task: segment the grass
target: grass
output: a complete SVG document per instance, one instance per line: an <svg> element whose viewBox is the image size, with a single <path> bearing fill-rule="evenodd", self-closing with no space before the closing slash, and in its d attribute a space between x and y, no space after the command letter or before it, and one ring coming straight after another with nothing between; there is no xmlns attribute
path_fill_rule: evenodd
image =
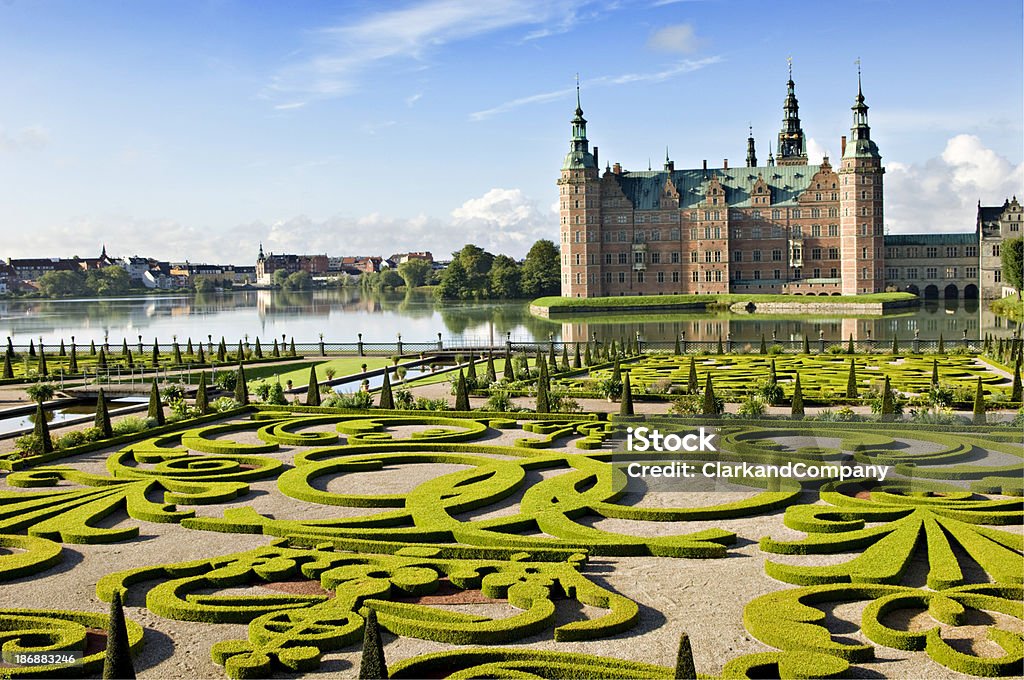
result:
<svg viewBox="0 0 1024 680"><path fill-rule="evenodd" d="M308 384L309 366L316 366L318 380L323 381L327 379L326 373L327 369L334 369L337 377L348 375L360 372L362 364L366 364L369 370L391 365L392 361L386 357L344 357L322 361L306 361L285 365L255 367L251 369L246 369L246 380L257 380L270 378L278 379L284 384L290 379L295 386Z"/></svg>
<svg viewBox="0 0 1024 680"><path fill-rule="evenodd" d="M569 298L553 296L539 298L533 301L532 305L551 309L564 308L620 307L628 308L669 305L716 305L733 304L737 302L763 302L809 304L855 304L893 302L916 300L918 296L908 293L877 293L860 295L828 297L774 294L721 294L717 295L697 294L579 298Z"/></svg>
<svg viewBox="0 0 1024 680"><path fill-rule="evenodd" d="M1007 317L1019 322L1024 322L1024 301L1012 296L993 301L991 304L992 311L1001 316Z"/></svg>

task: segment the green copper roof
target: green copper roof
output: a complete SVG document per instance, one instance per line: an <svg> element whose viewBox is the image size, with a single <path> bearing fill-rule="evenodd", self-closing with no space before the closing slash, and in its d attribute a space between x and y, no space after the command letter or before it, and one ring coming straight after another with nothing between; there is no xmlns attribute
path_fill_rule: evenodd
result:
<svg viewBox="0 0 1024 680"><path fill-rule="evenodd" d="M760 174L772 190L772 207L797 205L796 199L810 184L811 179L821 169L820 165L790 165L786 166L739 167L726 169L710 169L706 171L698 169L668 171L649 171L625 172L621 175L611 175L618 180L623 191L637 210L658 209L663 186L670 176L680 194L680 208L694 208L705 199L707 186L712 176L717 176L726 193L726 201L729 207L751 207L751 190Z"/></svg>
<svg viewBox="0 0 1024 680"><path fill-rule="evenodd" d="M942 233L920 234L893 234L884 236L884 246L915 246L972 245L978 244L978 236L976 232L969 232L965 233Z"/></svg>

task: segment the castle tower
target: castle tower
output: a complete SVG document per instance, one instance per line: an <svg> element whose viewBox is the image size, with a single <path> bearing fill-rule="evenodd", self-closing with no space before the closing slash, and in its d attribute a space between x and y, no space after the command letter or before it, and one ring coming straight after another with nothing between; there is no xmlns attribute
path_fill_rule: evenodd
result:
<svg viewBox="0 0 1024 680"><path fill-rule="evenodd" d="M779 166L792 165L806 165L808 161L805 136L801 126L798 103L795 93L795 86L792 76L792 60L789 60L789 78L787 84L787 94L784 104L784 114L782 126L778 138L778 143L775 161Z"/></svg>
<svg viewBox="0 0 1024 680"><path fill-rule="evenodd" d="M867 114L868 106L864 103L858 59L858 91L853 108L853 122L850 139L843 150L840 171L840 213L842 293L847 295L884 291L884 269L883 170L877 145L871 140Z"/></svg>
<svg viewBox="0 0 1024 680"><path fill-rule="evenodd" d="M749 135L747 139L746 167L757 167L757 161L755 149L755 141L752 135L752 126L749 130Z"/></svg>
<svg viewBox="0 0 1024 680"><path fill-rule="evenodd" d="M562 262L561 270L562 278L561 289L563 297L588 297L601 295L600 268L601 243L600 238L600 186L596 153L590 154L586 132L586 123L580 103L579 86L577 82L577 106L574 117L571 121L572 133L569 152L565 158L558 183L560 198L560 239Z"/></svg>

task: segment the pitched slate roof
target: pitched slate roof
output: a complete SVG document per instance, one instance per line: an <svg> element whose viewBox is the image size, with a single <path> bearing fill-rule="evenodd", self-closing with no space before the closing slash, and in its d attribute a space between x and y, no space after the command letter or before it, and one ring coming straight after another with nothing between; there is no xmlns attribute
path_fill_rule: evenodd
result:
<svg viewBox="0 0 1024 680"><path fill-rule="evenodd" d="M797 206L796 198L809 187L811 179L821 169L821 165L791 165L786 166L739 167L724 169L693 169L669 171L624 171L621 175L611 174L619 183L626 196L637 210L657 209L665 182L670 176L680 195L680 208L694 208L705 199L708 183L713 176L717 176L726 193L727 204L731 207L751 207L751 192L760 174L772 190L772 206Z"/></svg>

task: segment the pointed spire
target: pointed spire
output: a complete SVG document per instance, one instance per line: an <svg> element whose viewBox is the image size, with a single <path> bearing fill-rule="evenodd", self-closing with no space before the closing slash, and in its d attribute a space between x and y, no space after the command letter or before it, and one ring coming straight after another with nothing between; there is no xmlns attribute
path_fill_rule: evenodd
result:
<svg viewBox="0 0 1024 680"><path fill-rule="evenodd" d="M752 133L752 125L748 125L748 130L749 132L747 142L747 150L746 163L747 167L757 167L757 161L755 149L755 142Z"/></svg>
<svg viewBox="0 0 1024 680"><path fill-rule="evenodd" d="M846 147L843 157L848 158L860 157L865 158L880 158L877 147L870 137L870 127L868 121L868 110L863 93L862 84L861 64L859 57L855 62L857 67L858 83L858 90L854 105L850 108L853 112L853 121L851 129L850 141Z"/></svg>
<svg viewBox="0 0 1024 680"><path fill-rule="evenodd" d="M798 101L795 95L795 84L792 78L792 57L787 58L789 78L787 82L787 95L784 101L784 115L782 128L778 136L777 157L779 165L807 165L806 141L799 117Z"/></svg>
<svg viewBox="0 0 1024 680"><path fill-rule="evenodd" d="M576 85L577 103L576 116L582 116L583 112L581 106L579 75L577 71L576 78Z"/></svg>
<svg viewBox="0 0 1024 680"><path fill-rule="evenodd" d="M579 77L577 73L577 105L574 118L570 121L572 125L572 138L570 144L570 149L563 164L563 170L583 168L597 168L596 162L593 156L589 151L589 144L586 134L586 120L583 116L583 112L580 101Z"/></svg>

